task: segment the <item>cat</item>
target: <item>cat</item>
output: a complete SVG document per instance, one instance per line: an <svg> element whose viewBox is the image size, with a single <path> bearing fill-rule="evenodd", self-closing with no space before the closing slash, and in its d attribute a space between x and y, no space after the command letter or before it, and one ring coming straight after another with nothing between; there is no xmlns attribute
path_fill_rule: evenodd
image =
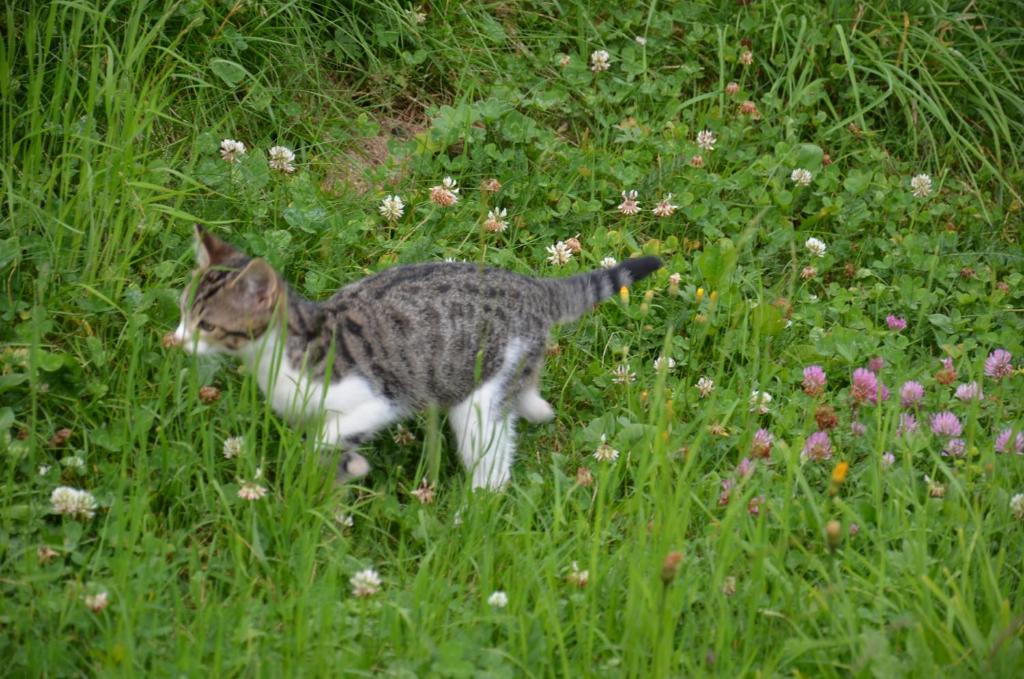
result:
<svg viewBox="0 0 1024 679"><path fill-rule="evenodd" d="M471 263L427 263L395 266L347 285L324 302L309 301L293 290L264 259L250 257L196 224L197 267L180 299L181 320L176 330L165 337L165 346L178 346L194 354L230 353L249 367L275 411L294 425L323 420L318 442L323 447L343 449L335 479L340 482L367 475L371 466L356 449L381 429L431 405L446 408L462 462L471 475L472 486L500 489L509 482L515 447L514 428L518 416L536 424L552 420L555 411L539 392L539 378L551 325L575 320L596 304L661 267L658 257L632 258L612 267L563 278L535 278Z"/></svg>

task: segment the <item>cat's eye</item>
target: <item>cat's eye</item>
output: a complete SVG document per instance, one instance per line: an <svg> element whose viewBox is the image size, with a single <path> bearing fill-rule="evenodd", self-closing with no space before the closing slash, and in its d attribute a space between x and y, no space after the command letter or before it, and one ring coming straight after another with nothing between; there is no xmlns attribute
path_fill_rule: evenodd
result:
<svg viewBox="0 0 1024 679"><path fill-rule="evenodd" d="M215 326L208 322L204 320L200 320L198 323L198 327L205 332L212 332L215 328Z"/></svg>

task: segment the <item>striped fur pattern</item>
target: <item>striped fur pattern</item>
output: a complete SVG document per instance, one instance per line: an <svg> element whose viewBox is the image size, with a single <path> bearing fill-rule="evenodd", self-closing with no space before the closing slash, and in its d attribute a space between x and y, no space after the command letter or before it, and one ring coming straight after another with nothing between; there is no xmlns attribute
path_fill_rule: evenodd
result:
<svg viewBox="0 0 1024 679"><path fill-rule="evenodd" d="M514 424L518 416L537 423L553 418L553 408L540 396L538 382L551 325L573 321L599 302L657 269L662 264L654 256L628 260L614 267L559 279L534 278L468 263L433 263L397 266L349 284L324 302L313 302L296 293L264 260L251 258L197 226L197 267L191 289L181 296L182 321L172 341L196 353L226 352L240 357L256 373L275 410L295 422L324 418L322 443L344 449L339 480L369 469L355 448L386 425L432 405L447 409L463 461L471 472L474 486L500 487L507 482L514 450Z"/></svg>

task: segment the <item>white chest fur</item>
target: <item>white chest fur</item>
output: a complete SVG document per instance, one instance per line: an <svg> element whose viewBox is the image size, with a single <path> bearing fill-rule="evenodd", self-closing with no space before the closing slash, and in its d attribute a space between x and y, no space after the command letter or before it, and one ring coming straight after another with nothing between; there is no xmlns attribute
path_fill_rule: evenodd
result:
<svg viewBox="0 0 1024 679"><path fill-rule="evenodd" d="M334 383L325 384L323 380L312 379L304 369L294 367L285 355L283 344L276 332L270 331L261 341L253 343L240 353L243 360L254 374L261 389L275 411L280 415L295 424L318 417L325 412L341 415L351 412L360 405L375 398L372 388L364 378L356 375L349 375Z"/></svg>

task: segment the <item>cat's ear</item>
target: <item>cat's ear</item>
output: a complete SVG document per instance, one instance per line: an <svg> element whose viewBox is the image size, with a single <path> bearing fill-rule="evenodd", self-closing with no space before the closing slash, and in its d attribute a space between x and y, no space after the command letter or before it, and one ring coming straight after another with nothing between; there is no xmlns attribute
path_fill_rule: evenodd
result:
<svg viewBox="0 0 1024 679"><path fill-rule="evenodd" d="M229 285L240 291L251 306L260 309L270 309L276 302L280 288L279 278L273 268L264 260L256 258L250 261Z"/></svg>
<svg viewBox="0 0 1024 679"><path fill-rule="evenodd" d="M195 224L196 248L197 265L201 270L221 263L238 252L235 248L212 234L199 224Z"/></svg>

